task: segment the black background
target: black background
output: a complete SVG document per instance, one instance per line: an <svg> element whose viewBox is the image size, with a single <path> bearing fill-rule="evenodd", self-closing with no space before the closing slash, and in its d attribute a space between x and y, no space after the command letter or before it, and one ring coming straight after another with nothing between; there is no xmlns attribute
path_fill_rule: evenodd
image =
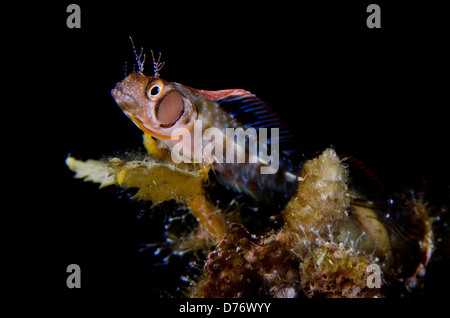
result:
<svg viewBox="0 0 450 318"><path fill-rule="evenodd" d="M35 273L29 270L35 265L46 272L38 275L42 282L32 285L69 300L100 295L142 295L149 298L175 295L180 275L186 272L186 264L175 258L167 266L153 266L162 260L150 252L136 253L137 244L161 241L166 206L149 213L147 205L130 201L127 195L115 188L98 190L96 185L73 179L64 162L68 154L81 159L99 158L138 149L141 145L141 132L123 114L110 95L110 91L124 76L125 64L129 73L135 64L129 37L148 55L144 73L152 74L149 51L161 52L165 65L161 73L162 78L202 89L242 88L251 91L274 108L295 131L300 147L319 152L332 145L341 154L350 154L362 160L382 181L388 190L396 190L428 180L427 199L436 207L448 201L448 92L448 37L442 8L428 3L373 1L382 7L382 29L368 29L366 23L368 2L272 2L205 4L166 2L108 2L97 4L81 1L81 29L69 29L66 25L68 1L55 4L15 4L5 9L3 49L8 54L3 66L8 82L7 92L14 102L5 111L4 126L14 123L4 134L13 142L6 158L11 164L15 149L23 151L21 166L26 178L16 178L13 218L24 244L14 243L12 248L24 258L22 275L26 277L23 288L28 289ZM445 259L431 273L427 288L418 297L442 296L443 279L447 274L443 268L449 259ZM68 290L65 283L67 264L80 264L82 271L82 289Z"/></svg>

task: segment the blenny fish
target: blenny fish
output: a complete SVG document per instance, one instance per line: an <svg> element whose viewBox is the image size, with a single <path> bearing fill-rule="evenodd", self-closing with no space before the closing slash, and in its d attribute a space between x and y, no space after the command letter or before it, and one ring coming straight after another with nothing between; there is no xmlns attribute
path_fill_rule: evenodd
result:
<svg viewBox="0 0 450 318"><path fill-rule="evenodd" d="M243 89L229 89L216 91L195 89L179 83L166 81L159 77L159 72L164 64L160 62L161 54L157 61L152 52L154 71L154 76L146 76L143 72L145 54L142 58L142 50L138 56L133 42L133 47L139 69L133 72L115 86L111 93L116 102L127 116L145 133L156 138L170 150L175 150L177 144L183 144L193 151L200 141L202 148L213 145L216 149L230 147L236 151L233 159L242 155L247 158L242 164L216 157L219 152L225 154L225 149L212 153L216 160L208 160L202 155L202 164L211 164L219 180L227 186L247 195L261 203L281 207L296 192L297 174L301 167L299 152L295 150L293 136L281 119L270 107L255 95ZM234 136L226 135L229 128L242 131L252 128L261 132L261 127L276 132L278 136L266 136L267 144L259 144L259 152L251 151L250 142L246 142L244 147L240 147ZM222 132L223 139L216 136L210 140L195 139L196 135L207 133L209 128L215 128ZM272 166L277 161L273 173L261 174L261 168ZM263 155L272 147L269 157ZM196 127L202 132L195 132ZM275 144L279 149L274 149Z"/></svg>
<svg viewBox="0 0 450 318"><path fill-rule="evenodd" d="M120 108L144 133L144 145L153 159L124 161L114 157L107 162L95 160L81 161L68 156L66 163L77 177L98 183L102 186L114 185L140 189L132 198L159 203L173 199L185 203L200 225L187 235L165 232L174 254L203 250L209 253L200 280L194 283L189 295L197 297L238 297L256 295L283 297L295 297L302 289L308 296L343 297L368 297L381 295L380 284L397 286L400 279L404 282L403 288L409 291L422 285L422 278L434 251L433 219L418 190L411 188L388 197L368 194L368 188L355 187L357 171L349 172L349 165L359 169L368 179L380 184L374 174L355 158L340 159L334 149L327 149L318 157L306 161L296 143L296 139L277 114L257 96L243 89L209 90L195 89L182 84L161 79L159 73L164 63L152 53L154 74L150 77L143 74L145 58L142 49L138 55L132 42L138 68L115 86L111 93ZM205 190L206 171L214 171L219 181L239 192L249 196L275 214L275 208L282 208L283 225L274 232L274 223L264 230L258 229L252 234L246 227L258 222L260 214L236 221L236 213L222 213ZM369 286L367 268L374 272L378 268L378 287ZM175 161L181 158L183 163Z"/></svg>

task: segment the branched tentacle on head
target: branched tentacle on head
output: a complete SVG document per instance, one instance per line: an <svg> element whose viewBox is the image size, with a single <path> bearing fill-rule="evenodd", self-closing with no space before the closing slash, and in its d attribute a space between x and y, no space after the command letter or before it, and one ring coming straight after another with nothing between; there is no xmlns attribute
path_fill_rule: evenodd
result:
<svg viewBox="0 0 450 318"><path fill-rule="evenodd" d="M144 64L146 56L147 55L143 54L143 49L141 46L141 50L138 56L136 50L133 40L131 36L129 37L130 39L132 44L133 50L135 56L136 62L138 66L140 74L141 73L143 73L144 68Z"/></svg>
<svg viewBox="0 0 450 318"><path fill-rule="evenodd" d="M144 68L144 64L146 56L143 52L143 48L141 46L141 50L138 56L132 37L130 35L130 39L132 44L133 50L138 68L140 73L143 73ZM160 52L157 61L154 56L153 51L151 51L152 56L154 73L153 77L159 77L159 72L162 68L164 66L165 62L161 62L161 54Z"/></svg>
<svg viewBox="0 0 450 318"><path fill-rule="evenodd" d="M162 68L164 66L165 62L162 62L161 64L161 53L159 53L158 60L156 61L152 50L151 52L153 61L154 75L155 77L159 77L159 72Z"/></svg>

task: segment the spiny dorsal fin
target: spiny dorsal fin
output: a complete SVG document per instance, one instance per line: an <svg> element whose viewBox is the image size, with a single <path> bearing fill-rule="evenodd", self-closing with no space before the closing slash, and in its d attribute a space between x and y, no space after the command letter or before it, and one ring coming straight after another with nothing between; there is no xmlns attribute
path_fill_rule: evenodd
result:
<svg viewBox="0 0 450 318"><path fill-rule="evenodd" d="M280 151L284 156L286 161L291 163L296 169L300 164L303 159L302 155L298 149L299 148L295 143L295 136L280 116L269 106L263 101L255 95L248 91L240 89L232 89L213 91L193 89L194 91L202 96L215 102L232 116L246 127L251 127L256 129L263 128L279 128L279 137ZM268 142L270 145L270 131L268 131Z"/></svg>
<svg viewBox="0 0 450 318"><path fill-rule="evenodd" d="M279 132L280 142L291 142L294 140L294 136L280 116L269 106L255 95L245 90L239 89L229 89L227 90L212 91L202 90L194 90L199 94L206 98L214 101L234 118L247 127L260 128L279 128Z"/></svg>

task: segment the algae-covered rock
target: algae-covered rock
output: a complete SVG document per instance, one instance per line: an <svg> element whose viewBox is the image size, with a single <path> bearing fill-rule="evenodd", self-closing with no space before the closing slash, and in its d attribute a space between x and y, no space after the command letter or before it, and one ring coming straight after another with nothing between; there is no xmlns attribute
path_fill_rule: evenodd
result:
<svg viewBox="0 0 450 318"><path fill-rule="evenodd" d="M349 298L378 297L380 294L380 288L370 288L368 281L372 273L366 271L372 263L369 257L363 255L352 249L347 249L341 244L339 245L327 243L314 249L307 259L301 263L300 267L301 275L301 284L304 292L311 297L317 295L322 297L343 298Z"/></svg>
<svg viewBox="0 0 450 318"><path fill-rule="evenodd" d="M191 250L201 249L208 255L200 274L190 280L191 286L183 294L188 297L298 297L304 295L311 297L384 297L383 291L392 283L402 279L406 291L421 286L421 278L431 257L434 246L432 223L425 205L416 198L385 207L376 206L373 202L361 199L356 192L349 189L347 167L333 149L327 149L318 157L305 162L301 171L297 191L281 214L283 223L279 230L267 228L265 233L251 234L236 216L237 212L226 214L208 199L205 186L207 179L205 171L201 168L186 164L182 166L171 163L164 153L152 139L146 138L145 142L146 150L159 152L159 160L153 159L123 161L116 158L106 161L89 160L84 162L68 157L66 162L77 178L99 183L101 187L112 185L138 190L132 198L150 201L155 205L168 200L174 200L187 206L198 222L200 228L190 236L191 243L184 244L183 251L190 250L186 246L194 246ZM368 284L373 274L379 284ZM371 268L378 268L378 272L372 273Z"/></svg>
<svg viewBox="0 0 450 318"><path fill-rule="evenodd" d="M346 249L344 244L337 245L333 241L333 232L339 224L347 219L350 201L347 195L347 170L332 148L327 150L322 155L310 161L306 162L301 172L301 181L296 195L291 199L283 213L285 225L278 233L261 237L252 236L241 226L232 226L216 249L210 253L201 278L190 290L188 295L195 297L250 297L261 296L284 297L297 297L303 292L309 296L334 297L362 297L379 295L379 289L369 289L366 285L367 274L366 269L371 263L368 256L358 255L358 251Z"/></svg>
<svg viewBox="0 0 450 318"><path fill-rule="evenodd" d="M347 184L348 173L344 165L333 149L327 149L318 157L305 163L301 173L301 181L299 185L297 193L291 200L283 212L283 217L285 222L285 226L279 235L280 239L285 240L297 254L303 255L308 249L320 237L328 237L335 229L338 224L347 218L350 202L350 198L346 195L348 187Z"/></svg>
<svg viewBox="0 0 450 318"><path fill-rule="evenodd" d="M259 236L252 235L241 225L235 224L228 229L227 233L214 251L210 253L204 267L204 272L199 281L186 293L190 297L236 298L247 297L265 297L269 295L273 297L293 297L297 295L299 280L298 260L296 256L287 250L272 236Z"/></svg>

